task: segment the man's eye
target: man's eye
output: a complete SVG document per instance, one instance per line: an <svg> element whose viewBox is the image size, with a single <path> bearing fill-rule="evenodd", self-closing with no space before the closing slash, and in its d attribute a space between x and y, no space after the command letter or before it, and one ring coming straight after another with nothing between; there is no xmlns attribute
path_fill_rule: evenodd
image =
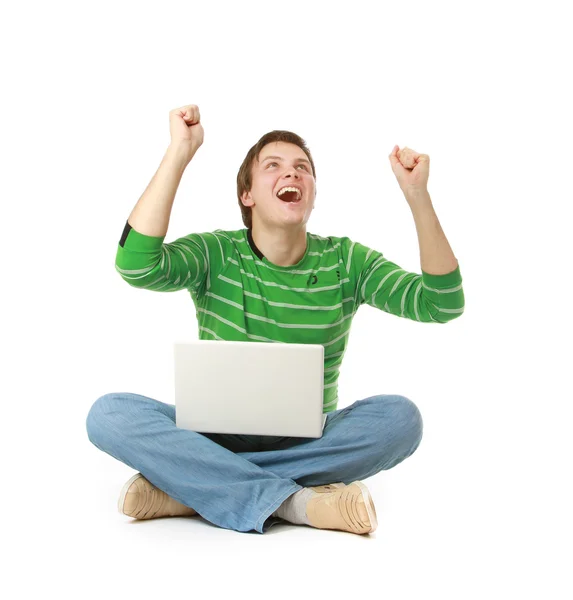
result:
<svg viewBox="0 0 573 600"><path fill-rule="evenodd" d="M278 163L274 162L270 162L272 163L268 163L267 168L273 165L278 165ZM301 164L297 166L303 167L306 170L308 170L306 166L307 165Z"/></svg>

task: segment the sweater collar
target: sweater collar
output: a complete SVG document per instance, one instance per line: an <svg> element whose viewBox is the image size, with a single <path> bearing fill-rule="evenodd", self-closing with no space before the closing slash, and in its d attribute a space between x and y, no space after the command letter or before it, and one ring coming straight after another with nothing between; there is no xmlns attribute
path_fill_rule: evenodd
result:
<svg viewBox="0 0 573 600"><path fill-rule="evenodd" d="M249 244L251 248L257 257L260 259L264 258L264 256L255 243L252 234L252 230L250 227L247 231L247 236Z"/></svg>

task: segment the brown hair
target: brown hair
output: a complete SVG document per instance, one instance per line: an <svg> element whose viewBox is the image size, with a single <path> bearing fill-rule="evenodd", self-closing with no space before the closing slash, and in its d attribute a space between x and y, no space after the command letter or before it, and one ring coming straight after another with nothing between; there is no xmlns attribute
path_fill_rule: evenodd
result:
<svg viewBox="0 0 573 600"><path fill-rule="evenodd" d="M237 179L237 188L238 202L241 210L243 222L248 229L252 229L252 208L244 205L241 200L241 195L246 191L250 191L252 184L252 167L255 160L258 160L261 150L268 144L274 142L283 142L295 144L303 150L311 163L314 178L316 181L316 175L315 166L309 149L307 148L305 140L293 132L282 130L274 130L262 136L259 140L248 152L238 172Z"/></svg>

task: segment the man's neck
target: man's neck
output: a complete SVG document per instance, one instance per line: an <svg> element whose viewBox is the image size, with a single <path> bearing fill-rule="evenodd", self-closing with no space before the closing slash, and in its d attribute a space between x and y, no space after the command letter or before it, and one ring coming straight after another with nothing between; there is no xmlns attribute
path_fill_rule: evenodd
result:
<svg viewBox="0 0 573 600"><path fill-rule="evenodd" d="M252 228L251 232L254 243L266 259L277 266L291 266L297 264L303 257L306 251L307 242L306 227L290 231L282 229L278 229L270 231L264 229L263 227L258 226Z"/></svg>

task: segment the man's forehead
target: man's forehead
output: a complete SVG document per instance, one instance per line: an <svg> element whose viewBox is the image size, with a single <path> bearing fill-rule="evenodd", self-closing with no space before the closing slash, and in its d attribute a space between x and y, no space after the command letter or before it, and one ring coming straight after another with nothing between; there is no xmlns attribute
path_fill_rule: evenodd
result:
<svg viewBox="0 0 573 600"><path fill-rule="evenodd" d="M261 151L259 157L259 162L262 162L268 158L281 159L287 158L289 155L294 154L294 160L299 160L309 162L303 150L298 146L294 144L282 142L277 142L266 145Z"/></svg>

